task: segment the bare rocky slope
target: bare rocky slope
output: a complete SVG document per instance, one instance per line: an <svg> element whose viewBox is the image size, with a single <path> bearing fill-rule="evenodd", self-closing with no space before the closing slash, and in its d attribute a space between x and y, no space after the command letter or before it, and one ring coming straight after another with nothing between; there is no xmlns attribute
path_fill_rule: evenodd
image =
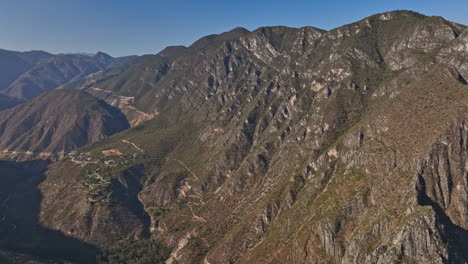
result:
<svg viewBox="0 0 468 264"><path fill-rule="evenodd" d="M240 29L204 38L189 47L172 47L156 55L149 55L77 82L76 87L119 107L134 127L77 150L60 161L49 165L37 187L41 197L37 221L43 229L55 231L103 251L97 263L128 263L130 258L137 263L234 263L467 263L468 239L466 158L468 145L468 28L439 17L429 17L409 11L396 11L375 15L330 31L313 28L266 27L250 32ZM145 115L151 116L144 123L141 117Z"/></svg>

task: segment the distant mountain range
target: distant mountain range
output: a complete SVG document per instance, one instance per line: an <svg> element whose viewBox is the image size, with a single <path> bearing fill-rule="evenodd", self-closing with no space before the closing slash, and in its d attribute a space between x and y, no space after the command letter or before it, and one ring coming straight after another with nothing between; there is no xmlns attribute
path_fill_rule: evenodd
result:
<svg viewBox="0 0 468 264"><path fill-rule="evenodd" d="M439 17L432 17L409 11L395 11L374 15L329 31L314 28L264 27L251 31L241 28L202 38L188 47L171 46L157 54L135 57L113 58L101 52L92 56L72 54L54 55L39 51L23 53L0 50L0 154L0 262L22 264L32 260L47 263L59 263L63 260L90 264L205 263L468 263L468 27Z"/></svg>
<svg viewBox="0 0 468 264"><path fill-rule="evenodd" d="M114 58L104 53L99 52L92 56L77 54L64 54L54 55L41 51L19 52L0 50L0 70L2 73L2 77L0 81L0 92L11 97L23 100L29 100L43 93L54 89L67 83L105 69L119 64L133 58L133 57Z"/></svg>

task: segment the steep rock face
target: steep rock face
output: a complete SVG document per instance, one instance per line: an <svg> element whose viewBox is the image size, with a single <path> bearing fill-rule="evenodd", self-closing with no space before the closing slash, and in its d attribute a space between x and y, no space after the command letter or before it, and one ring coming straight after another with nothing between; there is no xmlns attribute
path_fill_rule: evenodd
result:
<svg viewBox="0 0 468 264"><path fill-rule="evenodd" d="M468 41L468 30L466 27L461 33L457 39L451 42L451 45L442 49L440 53L437 57L439 61L450 64L456 66L460 76L460 80L467 83L468 77L468 66L466 62L467 61Z"/></svg>
<svg viewBox="0 0 468 264"><path fill-rule="evenodd" d="M445 134L447 127L452 125L452 119L443 117L451 116L466 115L465 92L466 86L460 83L452 72L441 67L419 76L410 75L413 81L406 86L402 80L410 76L401 75L395 85L390 91L398 90L398 94L380 106L374 105L372 113L368 113L358 124L344 134L342 139L325 155L310 163L303 171L303 175L311 179L327 178L327 173L321 174L325 165L325 172L331 169L330 183L316 196L317 183L313 182L316 187L306 186L294 206L306 206L308 212L296 214L301 207L294 209L295 215L290 217L285 214L284 219L278 219L276 235L285 233L280 228L287 223L293 227L296 218L302 219L309 214L305 224L297 223L300 229L290 236L290 242L284 245L284 251L273 258L263 258L249 257L246 262L254 260L266 262L281 261L288 258L298 263L320 263L326 260L337 263L386 263L390 262L443 263L463 263L463 258L454 259L444 233L440 228L439 213L426 204L418 205L417 199L420 195L413 188L419 184L416 175L420 170L421 163L441 134ZM270 243L257 250L261 252L276 244ZM447 109L445 100L450 100L451 107ZM294 253L287 253L288 248L294 248ZM433 102L430 107L423 105L429 101ZM464 251L457 249L458 254ZM330 208L330 204L336 205Z"/></svg>
<svg viewBox="0 0 468 264"><path fill-rule="evenodd" d="M72 90L57 90L43 95L27 103L0 112L0 132L2 156L6 157L25 158L30 159L35 157L52 158L63 157L65 153L91 142L95 142L105 137L128 128L128 122L121 112L114 108L84 92Z"/></svg>
<svg viewBox="0 0 468 264"><path fill-rule="evenodd" d="M48 201L42 204L43 211L54 212L64 193L54 189L55 175L63 175L73 161L74 176L59 184L67 186L76 180L81 186L67 203L78 202L81 208L97 208L116 217L106 219L112 227L120 226L127 213L120 204L105 203L109 194L127 194L140 202L150 219L150 225L134 225L174 249L168 263L176 260L182 263L412 263L464 263L463 247L454 246L465 238L466 219L461 216L465 193L455 190L452 181L464 187L463 170L445 165L441 171L437 164L463 164L457 153L465 148L450 146L461 140L454 134L447 148L437 147L440 139L453 124L455 117L466 118L468 94L462 72L466 63L465 55L445 49L462 45L464 27L439 18L427 17L407 11L380 14L327 32L310 27L295 29L280 27L263 28L250 32L238 29L231 33L205 38L186 49L181 48L161 55L145 56L83 87L87 92L93 90L109 100L131 97L127 105L155 117L151 120L102 142L86 147L55 166L49 173L41 189ZM90 228L100 224L99 218L76 213L77 209L63 209L53 218L41 215L43 224L93 243L105 245L100 239L105 236L107 228ZM142 187L118 189L113 186L130 167L145 167L134 176ZM124 229L121 235L129 237L135 237L135 229ZM461 239L453 235L454 225L460 227Z"/></svg>
<svg viewBox="0 0 468 264"><path fill-rule="evenodd" d="M467 252L468 232L468 221L467 202L468 204L467 183L468 179L466 174L467 136L467 128L464 122L456 122L448 131L445 136L441 137L433 146L431 151L423 162L418 177L417 188L419 192L419 201L421 204L431 206L437 214L439 227L448 246L450 261L461 263L468 258Z"/></svg>
<svg viewBox="0 0 468 264"><path fill-rule="evenodd" d="M442 138L434 145L432 150L422 165L419 177L420 183L419 190L421 194L427 196L426 198L435 203L434 206L437 206L445 212L455 224L467 230L468 219L466 218L468 215L466 209L467 195L465 166L466 154L466 136L467 128L464 122L457 122L449 131L448 135Z"/></svg>

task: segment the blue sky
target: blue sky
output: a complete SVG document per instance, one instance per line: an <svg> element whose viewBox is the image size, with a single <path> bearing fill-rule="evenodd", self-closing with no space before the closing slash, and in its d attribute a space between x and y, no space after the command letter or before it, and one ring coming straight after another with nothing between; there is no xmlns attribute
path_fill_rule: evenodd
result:
<svg viewBox="0 0 468 264"><path fill-rule="evenodd" d="M223 32L239 26L252 30L262 26L284 25L294 27L313 26L328 30L363 18L376 13L400 9L409 9L428 15L439 15L456 22L468 25L468 0L375 0L371 1L363 0L354 1L344 0L281 0L256 1L236 0L226 1L214 0L80 0L0 0L0 48L14 50L45 50L53 53L68 52L90 52L103 51L115 56L156 53L168 45L189 45L197 39L205 35Z"/></svg>

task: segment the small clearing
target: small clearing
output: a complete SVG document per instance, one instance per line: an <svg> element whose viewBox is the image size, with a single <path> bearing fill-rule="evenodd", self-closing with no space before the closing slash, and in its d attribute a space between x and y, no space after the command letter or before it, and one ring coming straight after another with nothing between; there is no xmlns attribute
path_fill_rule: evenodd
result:
<svg viewBox="0 0 468 264"><path fill-rule="evenodd" d="M104 156L120 156L124 154L117 149L108 149L110 150L105 150L101 152Z"/></svg>

